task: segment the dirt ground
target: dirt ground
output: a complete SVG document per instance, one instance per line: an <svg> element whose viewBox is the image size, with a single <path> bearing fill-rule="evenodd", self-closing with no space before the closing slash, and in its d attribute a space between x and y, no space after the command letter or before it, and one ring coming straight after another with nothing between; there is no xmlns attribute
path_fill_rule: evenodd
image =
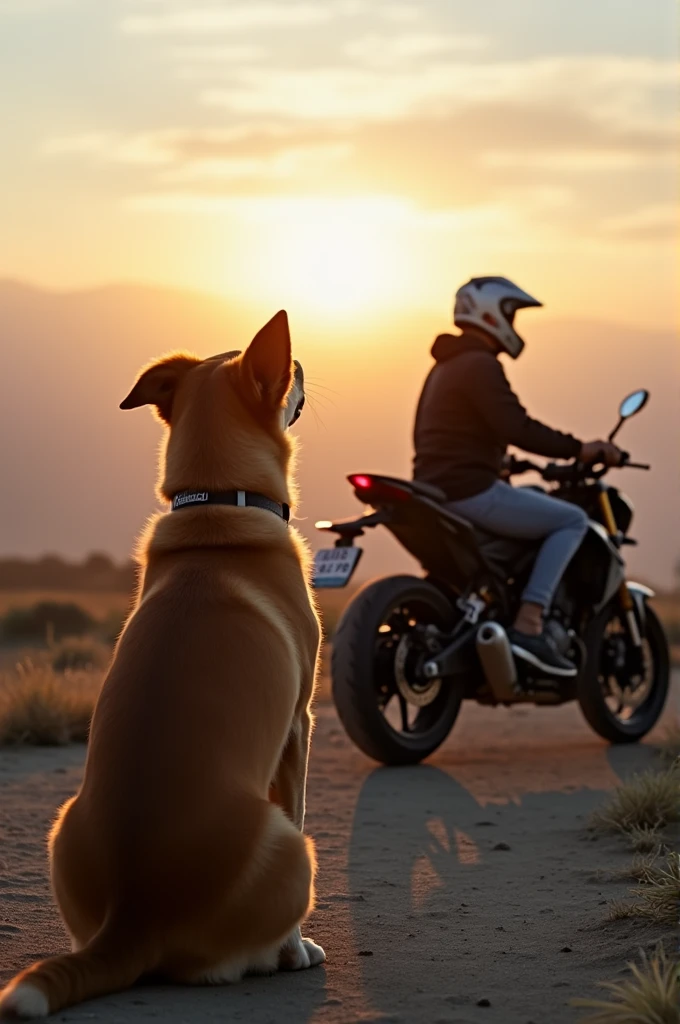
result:
<svg viewBox="0 0 680 1024"><path fill-rule="evenodd" d="M309 785L308 831L316 840L320 864L317 907L306 931L327 949L327 965L300 974L248 980L230 988L205 989L144 987L67 1010L54 1020L141 1023L153 1018L171 1024L246 1021L250 1024L477 1024L566 1024L580 1018L568 1000L596 992L596 981L621 977L627 959L662 936L659 928L628 921L605 923L608 901L626 896L626 883L602 881L597 872L624 866L631 859L620 840L594 839L585 829L588 814L618 781L656 759L649 745L610 749L589 731L576 708L490 710L467 704L448 742L427 765L406 769L379 769L350 746L327 700L318 707ZM65 938L47 888L44 836L55 809L80 784L83 748L0 751L0 983L36 959L65 949ZM664 721L678 714L678 685Z"/></svg>

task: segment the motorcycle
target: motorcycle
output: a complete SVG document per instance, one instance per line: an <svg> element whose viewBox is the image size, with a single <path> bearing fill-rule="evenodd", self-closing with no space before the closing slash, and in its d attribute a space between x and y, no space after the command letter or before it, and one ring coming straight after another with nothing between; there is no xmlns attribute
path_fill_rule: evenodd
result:
<svg viewBox="0 0 680 1024"><path fill-rule="evenodd" d="M639 741L654 726L663 709L669 686L669 651L663 628L648 600L655 595L648 587L626 580L622 548L637 542L629 536L634 507L624 494L605 479L609 469L602 463L549 463L541 467L528 460L509 459L508 476L537 471L546 485L537 488L585 508L590 520L586 536L562 578L546 623L560 651L578 665L575 678L548 678L525 661L513 657L506 631L514 618L540 543L487 534L445 507L445 492L427 484L368 473L348 476L357 498L370 507L358 518L315 524L319 529L337 536L333 547L320 550L315 556L314 581L316 588L343 587L350 581L363 551L355 542L369 530L383 525L422 566L425 577L404 575L381 578L362 587L344 610L333 639L331 670L333 700L342 723L351 740L368 756L387 765L416 764L436 750L450 733L465 698L487 705L557 705L576 700L594 731L613 744ZM623 400L611 438L648 402L649 392L640 389ZM647 469L624 453L621 467Z"/></svg>

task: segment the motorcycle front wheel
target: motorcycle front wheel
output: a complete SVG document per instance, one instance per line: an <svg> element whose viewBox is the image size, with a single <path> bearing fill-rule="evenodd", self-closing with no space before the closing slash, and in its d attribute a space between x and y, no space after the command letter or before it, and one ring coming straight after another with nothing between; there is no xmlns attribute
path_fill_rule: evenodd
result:
<svg viewBox="0 0 680 1024"><path fill-rule="evenodd" d="M340 719L349 737L366 755L386 765L406 765L420 762L438 748L448 735L460 710L462 695L460 688L443 679L424 680L419 671L422 663L442 648L436 637L453 629L456 616L455 610L444 594L430 583L417 577L399 576L378 580L363 587L344 612L333 639L331 670L333 699Z"/></svg>
<svg viewBox="0 0 680 1024"><path fill-rule="evenodd" d="M584 716L594 731L611 743L627 743L640 741L653 727L662 713L668 693L670 669L668 645L659 619L649 606L645 611L645 627L643 641L643 673L630 672L628 668L630 639L618 605L610 604L589 625L584 638L587 654L586 664L579 678L578 697Z"/></svg>

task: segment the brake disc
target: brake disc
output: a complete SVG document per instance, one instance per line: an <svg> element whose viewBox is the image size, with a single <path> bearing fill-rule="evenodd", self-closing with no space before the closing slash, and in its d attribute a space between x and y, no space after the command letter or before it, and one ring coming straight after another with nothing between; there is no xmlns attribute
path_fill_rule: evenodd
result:
<svg viewBox="0 0 680 1024"><path fill-rule="evenodd" d="M408 657L413 651L413 645L410 635L404 634L398 644L394 661L394 672L398 690L408 702L418 707L425 707L434 701L440 692L442 682L441 678L424 680L422 685L413 685L406 676L406 665Z"/></svg>

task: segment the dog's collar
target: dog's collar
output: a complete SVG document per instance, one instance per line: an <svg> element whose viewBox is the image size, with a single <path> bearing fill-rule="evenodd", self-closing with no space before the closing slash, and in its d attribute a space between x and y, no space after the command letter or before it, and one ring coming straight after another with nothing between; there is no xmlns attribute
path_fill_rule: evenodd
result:
<svg viewBox="0 0 680 1024"><path fill-rule="evenodd" d="M277 515L288 524L290 516L290 509L288 504L280 503L254 492L239 490L229 491L185 491L175 494L172 498L172 511L199 505L214 504L241 507L255 507L267 510Z"/></svg>

